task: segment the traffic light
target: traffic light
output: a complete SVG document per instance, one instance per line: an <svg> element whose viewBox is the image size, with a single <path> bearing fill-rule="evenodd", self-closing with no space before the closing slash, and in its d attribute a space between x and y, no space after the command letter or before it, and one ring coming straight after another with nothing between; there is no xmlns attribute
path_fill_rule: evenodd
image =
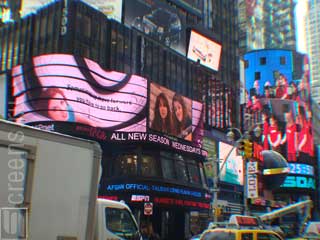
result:
<svg viewBox="0 0 320 240"><path fill-rule="evenodd" d="M251 158L253 154L253 143L249 140L245 139L244 142L244 156L247 158Z"/></svg>
<svg viewBox="0 0 320 240"><path fill-rule="evenodd" d="M239 141L237 149L238 149L238 153L241 155L244 155L245 147L245 140L243 139Z"/></svg>
<svg viewBox="0 0 320 240"><path fill-rule="evenodd" d="M250 140L246 139L243 139L239 141L238 148L239 154L240 154L245 157L247 158L251 158L253 154L253 144Z"/></svg>

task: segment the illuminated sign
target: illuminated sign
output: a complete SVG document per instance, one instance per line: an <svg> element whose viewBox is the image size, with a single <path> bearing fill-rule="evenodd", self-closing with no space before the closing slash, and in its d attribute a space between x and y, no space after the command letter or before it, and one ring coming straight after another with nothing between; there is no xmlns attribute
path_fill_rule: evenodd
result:
<svg viewBox="0 0 320 240"><path fill-rule="evenodd" d="M216 71L218 71L219 67L220 57L222 48L221 44L219 44L208 38L192 30L191 32L188 50L188 54L187 55L188 59L192 60L196 62L198 61L203 65L207 67Z"/></svg>
<svg viewBox="0 0 320 240"><path fill-rule="evenodd" d="M223 181L230 183L235 184L243 185L243 160L242 156L238 155L237 154L237 149L235 148L231 145L223 142L219 142L219 156L220 162L219 160L220 176L220 180ZM226 162L223 168L221 168L222 165L225 160ZM228 157L227 159L225 158Z"/></svg>
<svg viewBox="0 0 320 240"><path fill-rule="evenodd" d="M112 141L145 141L147 142L161 144L172 147L174 149L182 151L187 153L191 153L204 156L207 156L208 152L203 149L193 146L182 143L178 141L173 140L167 137L155 134L147 133L121 133L117 132L111 134L110 139Z"/></svg>
<svg viewBox="0 0 320 240"><path fill-rule="evenodd" d="M195 201L185 200L173 198L163 197L155 197L154 199L154 203L171 205L186 206L191 207L195 207L207 209L210 209L210 203L206 203Z"/></svg>
<svg viewBox="0 0 320 240"><path fill-rule="evenodd" d="M259 226L259 222L257 218L256 217L246 216L236 215L232 215L230 218L229 222L241 226Z"/></svg>
<svg viewBox="0 0 320 240"><path fill-rule="evenodd" d="M196 141L203 137L203 133L202 104L198 102L194 101L175 92L169 89L159 85L155 83L151 83L150 87L149 122L149 128L162 133L171 135L191 141L192 139L195 143ZM201 133L202 131L202 135L196 134L197 130Z"/></svg>
<svg viewBox="0 0 320 240"><path fill-rule="evenodd" d="M155 185L143 184L132 183L128 184L115 184L107 185L106 188L107 191L121 191L125 190L142 191L152 191L161 193L169 193L181 195L196 197L198 198L205 197L204 195L205 194L198 191L177 187L171 187Z"/></svg>
<svg viewBox="0 0 320 240"><path fill-rule="evenodd" d="M108 18L113 19L121 23L122 13L122 0L81 0L84 2L90 5L106 15Z"/></svg>
<svg viewBox="0 0 320 240"><path fill-rule="evenodd" d="M247 198L257 198L258 196L258 180L257 176L258 168L258 162L248 162L247 165Z"/></svg>
<svg viewBox="0 0 320 240"><path fill-rule="evenodd" d="M144 195L132 195L131 197L131 201L134 202L149 202L150 200L150 196Z"/></svg>
<svg viewBox="0 0 320 240"><path fill-rule="evenodd" d="M306 164L294 163L289 163L290 173L291 174L296 174L307 175L314 176L314 167Z"/></svg>
<svg viewBox="0 0 320 240"><path fill-rule="evenodd" d="M281 186L283 188L299 188L314 189L316 188L315 181L315 179L310 177L300 176L287 176L284 182Z"/></svg>
<svg viewBox="0 0 320 240"><path fill-rule="evenodd" d="M13 112L15 121L24 124L48 122L71 122L111 131L134 132L146 132L147 81L146 79L136 75L130 75L123 73L104 69L95 62L88 59L66 54L50 54L38 56L33 58L32 64L16 66L12 71L12 83L14 107Z"/></svg>

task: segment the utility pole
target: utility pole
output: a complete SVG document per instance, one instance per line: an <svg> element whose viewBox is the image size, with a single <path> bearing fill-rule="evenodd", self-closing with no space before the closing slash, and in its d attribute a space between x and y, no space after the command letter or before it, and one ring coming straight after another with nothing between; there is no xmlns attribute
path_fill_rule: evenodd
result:
<svg viewBox="0 0 320 240"><path fill-rule="evenodd" d="M235 130L239 133L240 137L239 139L235 141L231 149L223 161L219 169L219 159L214 160L215 164L214 169L214 176L213 183L214 185L213 190L214 194L213 203L213 208L214 222L218 222L218 217L221 212L218 205L218 192L220 191L218 186L220 175L227 161L231 154L239 145L243 143L244 157L243 155L244 173L244 184L243 182L244 187L243 194L244 214L248 214L247 195L247 161L252 155L252 143L247 139L250 135L250 134L253 129L255 136L260 136L261 130L259 127L260 122L252 126L248 132L247 130L244 134L237 128L229 128L230 131L227 133L227 137L231 140L234 140L234 135L233 130Z"/></svg>

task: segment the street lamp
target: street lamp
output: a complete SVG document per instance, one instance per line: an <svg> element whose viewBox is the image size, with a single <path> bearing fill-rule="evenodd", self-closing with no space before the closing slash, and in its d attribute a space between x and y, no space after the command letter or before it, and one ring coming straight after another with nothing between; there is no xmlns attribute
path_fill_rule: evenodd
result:
<svg viewBox="0 0 320 240"><path fill-rule="evenodd" d="M213 189L214 195L213 203L214 215L214 221L217 222L218 220L217 210L218 208L218 194L219 190L218 185L220 175L227 161L231 154L234 150L238 146L239 142L250 137L252 132L253 133L255 137L259 137L261 134L261 128L259 127L260 123L258 123L254 125L247 131L243 134L242 133L238 128L228 128L228 131L226 135L228 141L233 142L235 138L235 135L234 130L235 132L236 130L240 137L235 141L231 149L228 153L224 160L219 169L219 159L215 160L217 165L213 168L215 169L214 176L214 185ZM246 168L247 159L244 156L244 170L245 168L244 175L244 191L243 195L244 207L244 214L247 214L248 210L247 201L246 202L247 195ZM218 168L219 170L220 171L216 172Z"/></svg>

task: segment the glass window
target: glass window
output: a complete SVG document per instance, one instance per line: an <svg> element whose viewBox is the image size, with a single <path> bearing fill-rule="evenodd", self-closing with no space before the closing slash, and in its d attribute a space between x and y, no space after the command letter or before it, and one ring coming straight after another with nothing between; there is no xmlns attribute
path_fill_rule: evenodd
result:
<svg viewBox="0 0 320 240"><path fill-rule="evenodd" d="M260 65L266 65L266 57L261 57L260 60Z"/></svg>
<svg viewBox="0 0 320 240"><path fill-rule="evenodd" d="M244 240L253 240L253 234L251 233L242 233L241 235L241 239Z"/></svg>
<svg viewBox="0 0 320 240"><path fill-rule="evenodd" d="M137 175L137 155L131 154L124 154L126 155L121 155L116 158L115 165L115 176L128 175Z"/></svg>
<svg viewBox="0 0 320 240"><path fill-rule="evenodd" d="M106 224L106 228L114 234L118 236L122 239L139 239L140 235L137 226L134 221L131 214L130 213L127 209L117 208L112 208L106 207L105 210Z"/></svg>
<svg viewBox="0 0 320 240"><path fill-rule="evenodd" d="M271 233L258 233L257 235L257 239L260 240L279 240L281 239L277 236Z"/></svg>
<svg viewBox="0 0 320 240"><path fill-rule="evenodd" d="M160 155L161 162L162 168L163 178L166 179L176 179L176 177L174 169L174 162L171 156L171 154L165 152L161 152Z"/></svg>
<svg viewBox="0 0 320 240"><path fill-rule="evenodd" d="M201 184L201 181L199 169L197 164L196 161L190 159L189 161L188 159L187 166L188 164L188 169L190 180L191 183L200 184Z"/></svg>
<svg viewBox="0 0 320 240"><path fill-rule="evenodd" d="M177 179L180 181L184 182L188 182L188 177L187 172L186 165L185 161L181 155L177 154L174 155L175 159L175 166L177 175Z"/></svg>
<svg viewBox="0 0 320 240"><path fill-rule="evenodd" d="M255 80L260 80L260 72L255 72Z"/></svg>
<svg viewBox="0 0 320 240"><path fill-rule="evenodd" d="M286 60L285 56L281 56L280 59L280 63L281 65L285 65L286 64Z"/></svg>
<svg viewBox="0 0 320 240"><path fill-rule="evenodd" d="M143 155L141 161L141 174L144 176L160 176L159 169L156 163L156 159L153 156Z"/></svg>
<svg viewBox="0 0 320 240"><path fill-rule="evenodd" d="M203 235L201 239L204 240L235 240L236 238L235 234L231 232L217 231L213 232L208 232Z"/></svg>

